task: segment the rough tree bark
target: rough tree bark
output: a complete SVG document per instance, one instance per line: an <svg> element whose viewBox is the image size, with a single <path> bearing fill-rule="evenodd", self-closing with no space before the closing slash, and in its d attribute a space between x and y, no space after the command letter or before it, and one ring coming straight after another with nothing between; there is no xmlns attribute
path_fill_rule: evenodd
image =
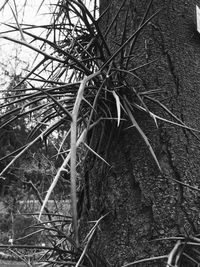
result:
<svg viewBox="0 0 200 267"><path fill-rule="evenodd" d="M155 127L153 120L143 113L137 111L135 115L138 122L147 135L158 157L163 173L160 173L150 154L148 149L135 129L123 130L114 140L106 153L112 168L103 166L98 159L89 171L90 189L90 199L91 205L89 219L96 219L103 213L111 211L109 216L102 225L101 229L96 238L96 244L98 252L104 255L109 262L111 266L119 266L138 259L169 253L175 242L149 242L156 238L185 235L198 234L200 221L199 215L200 205L199 192L192 190L173 180L195 186L200 187L200 142L187 130L165 123L159 123L159 129ZM200 40L195 30L195 5L200 3L194 0L166 0L160 1L154 0L150 14L162 8L161 12L147 25L138 38L136 47L133 52L134 56L130 62L133 68L156 59L158 61L136 71L143 81L142 85L133 80L133 84L138 91L146 91L161 89L161 93L155 96L186 124L192 128L200 129L200 95L199 91L200 81ZM108 39L112 52L121 41L123 27L127 10L128 10L128 28L126 32L126 37L138 27L149 1L127 0L118 17L117 23L114 24ZM104 33L122 3L122 0L101 0L101 13L110 4L109 9L102 19L101 28ZM164 115L160 108L151 102L147 102L157 114ZM150 263L150 266L165 266L164 262ZM102 150L102 156L106 152Z"/></svg>

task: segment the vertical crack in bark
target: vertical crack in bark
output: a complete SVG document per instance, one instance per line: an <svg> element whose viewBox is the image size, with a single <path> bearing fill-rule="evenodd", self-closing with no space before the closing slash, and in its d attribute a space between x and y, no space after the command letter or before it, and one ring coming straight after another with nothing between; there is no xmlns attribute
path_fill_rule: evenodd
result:
<svg viewBox="0 0 200 267"><path fill-rule="evenodd" d="M173 65L173 61L170 55L168 50L166 50L165 53L166 54L169 68L169 70L173 78L176 90L177 96L177 98L180 94L179 88L180 86L179 82L179 78L176 73L174 63Z"/></svg>
<svg viewBox="0 0 200 267"><path fill-rule="evenodd" d="M187 214L186 208L182 205L181 204L181 209L185 216L190 226L191 227L194 234L197 234L198 232L196 228L194 223L193 222L193 217L192 219L188 213ZM184 225L184 229L186 233L186 235L190 235L191 234L189 228L188 230L186 225Z"/></svg>
<svg viewBox="0 0 200 267"><path fill-rule="evenodd" d="M168 65L169 72L170 72L173 78L174 86L176 90L176 102L181 95L180 88L180 81L176 71L172 57L169 52L170 51L166 49L165 44L165 40L162 31L157 26L156 30L159 31L161 42L159 42L159 46L161 47L162 54L166 56ZM179 184L178 182L179 194L177 205L182 212L183 213L186 220L190 226L193 232L194 233L198 232L197 231L192 219L190 217L183 203L188 201L184 196L184 190L183 185ZM175 179L178 181L183 182L182 179L181 174L180 174L178 169L173 160L168 141L166 144L166 151L168 159L169 164L172 171ZM189 145L189 137L187 131L188 130L182 129L182 133L184 136L186 141L185 146L183 142L182 146L184 146L186 155L190 154L189 153L189 149L188 151ZM180 112L181 120L184 122L183 108L181 106L180 108ZM184 224L184 233L185 231L187 235L188 234L186 228Z"/></svg>
<svg viewBox="0 0 200 267"><path fill-rule="evenodd" d="M153 23L150 23L150 24L154 30L152 31L152 35L154 39L154 42L157 43L160 48L161 53L167 60L169 72L171 73L175 87L177 96L177 98L180 94L180 83L172 57L170 54L170 50L166 47L166 42L165 37L163 33L161 28L157 25Z"/></svg>
<svg viewBox="0 0 200 267"><path fill-rule="evenodd" d="M189 147L190 141L189 137L188 132L186 129L182 128L183 136L184 134L186 142L185 147L186 153L188 156L189 152ZM183 123L184 122L184 118L182 113L181 119Z"/></svg>
<svg viewBox="0 0 200 267"><path fill-rule="evenodd" d="M194 232L192 233L197 233L197 230L194 223L193 224L193 220L188 213L184 204L188 202L184 195L184 188L182 184L178 183L177 182L179 190L179 195L177 201L177 209L178 209L185 215L183 215L185 219L188 223L190 227L189 228ZM165 139L164 141L162 135L161 137L161 141L164 145L165 149L164 150L167 156L168 163L174 177L174 179L180 182L184 182L182 180L181 174L180 174L178 169L174 162L173 157L171 153L169 141L169 137L165 137ZM183 234L183 233L187 235L187 234L191 234L190 231L191 230L188 230L187 224L186 222L183 226L183 227L178 224L179 231ZM167 133L164 134L167 135Z"/></svg>
<svg viewBox="0 0 200 267"><path fill-rule="evenodd" d="M181 176L178 170L173 161L171 153L169 148L169 144L167 144L166 148L169 164L173 172L174 176L177 181L182 182ZM178 182L179 191L178 204L181 208L181 205L184 200L184 196L183 185L179 183Z"/></svg>

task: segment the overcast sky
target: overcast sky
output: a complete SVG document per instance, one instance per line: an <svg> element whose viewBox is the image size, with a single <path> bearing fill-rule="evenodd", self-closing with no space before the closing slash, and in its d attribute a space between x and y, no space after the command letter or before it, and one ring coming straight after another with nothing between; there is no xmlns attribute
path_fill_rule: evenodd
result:
<svg viewBox="0 0 200 267"><path fill-rule="evenodd" d="M9 35L19 40L21 39L20 32L13 34L4 32L10 28L3 25L4 22L8 24L13 23L16 25L15 15L19 23L33 25L50 24L51 15L48 14L53 11L55 7L53 4L57 3L59 0L9 0L10 6L8 3L5 7L0 13L0 34ZM12 73L17 74L21 73L21 69L26 69L28 63L30 67L32 61L36 55L32 50L25 47L9 41L0 38L0 86L9 78L4 76L5 70L12 74ZM83 0L84 3L86 3L89 9L93 9L94 1L92 0ZM38 28L39 29L34 29L33 33L37 35L41 34L42 30ZM0 10L2 6L5 0L0 0ZM40 9L39 8L42 2L43 3ZM36 45L35 41L33 45ZM15 14L14 16L13 11Z"/></svg>
<svg viewBox="0 0 200 267"><path fill-rule="evenodd" d="M56 0L45 0L42 6L38 12L42 0L16 0L16 7L14 4L14 0L9 0L10 6L7 4L4 9L0 13L0 33L5 35L9 35L17 39L21 39L19 34L3 33L10 28L4 26L3 23L8 23L6 24L14 23L15 25L16 21L13 12L14 12L17 17L18 22L20 23L36 25L45 24L49 24L51 16L48 15L53 8L52 5L50 10L50 3L57 2ZM0 84L8 79L3 75L5 69L11 73L19 73L22 68L26 68L27 64L29 64L35 56L34 52L29 49L6 40L0 38ZM33 33L39 34L41 33L41 29L35 29ZM3 2L0 0L0 9ZM26 6L24 7L25 2Z"/></svg>

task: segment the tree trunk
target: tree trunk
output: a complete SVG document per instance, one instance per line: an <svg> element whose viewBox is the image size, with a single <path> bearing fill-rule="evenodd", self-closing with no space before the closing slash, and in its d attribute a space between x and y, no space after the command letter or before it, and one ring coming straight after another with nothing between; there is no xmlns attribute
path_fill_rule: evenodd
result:
<svg viewBox="0 0 200 267"><path fill-rule="evenodd" d="M120 131L117 136L113 138L109 148L102 146L101 155L107 154L107 159L111 167L105 165L100 160L96 160L93 166L89 165L90 206L89 219L97 219L103 214L110 212L101 225L95 240L96 250L107 259L111 266L122 266L127 263L144 258L168 254L173 247L176 241L153 241L158 238L197 235L199 231L199 211L200 207L199 192L186 187L183 183L200 188L200 142L189 130L159 121L157 129L153 120L144 112L135 110L135 118L140 126L144 131L153 147L162 169L162 174L155 163L145 143L135 128L126 128ZM150 95L163 104L187 125L196 129L200 129L200 96L199 91L200 73L200 38L195 29L195 5L197 1L191 0L171 0L158 1L154 0L148 17L158 10L161 9L154 19L150 21L140 33L133 51L134 56L129 62L129 69L137 67L155 60L155 62L141 68L136 71L142 82L133 79L128 81L139 92L158 90L158 94ZM149 1L127 0L120 12L117 21L113 25L107 40L112 53L117 49L123 38L127 39L137 28L147 8ZM122 0L101 0L101 14L107 7L108 9L101 21L101 28L104 33L122 4ZM168 119L173 118L151 100L146 100L146 103L153 112ZM166 266L166 260L150 263L150 266ZM128 14L126 31L122 37L126 14ZM185 266L194 266L187 262ZM144 263L140 266L149 266ZM121 58L118 59L118 66Z"/></svg>

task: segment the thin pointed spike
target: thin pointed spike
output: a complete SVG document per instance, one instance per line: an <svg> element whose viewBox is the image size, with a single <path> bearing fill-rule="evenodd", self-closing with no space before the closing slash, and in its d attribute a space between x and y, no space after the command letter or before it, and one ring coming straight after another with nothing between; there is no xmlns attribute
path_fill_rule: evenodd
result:
<svg viewBox="0 0 200 267"><path fill-rule="evenodd" d="M148 24L148 22L152 20L162 9L161 9L156 12L138 28L128 39L112 56L105 62L101 68L102 70L106 68L110 63L121 51L127 44L129 44L134 37Z"/></svg>
<svg viewBox="0 0 200 267"><path fill-rule="evenodd" d="M121 5L119 9L115 15L112 21L108 27L108 28L105 33L104 36L105 39L109 33L111 29L119 14L121 10L125 4L125 2L128 0L124 0Z"/></svg>

